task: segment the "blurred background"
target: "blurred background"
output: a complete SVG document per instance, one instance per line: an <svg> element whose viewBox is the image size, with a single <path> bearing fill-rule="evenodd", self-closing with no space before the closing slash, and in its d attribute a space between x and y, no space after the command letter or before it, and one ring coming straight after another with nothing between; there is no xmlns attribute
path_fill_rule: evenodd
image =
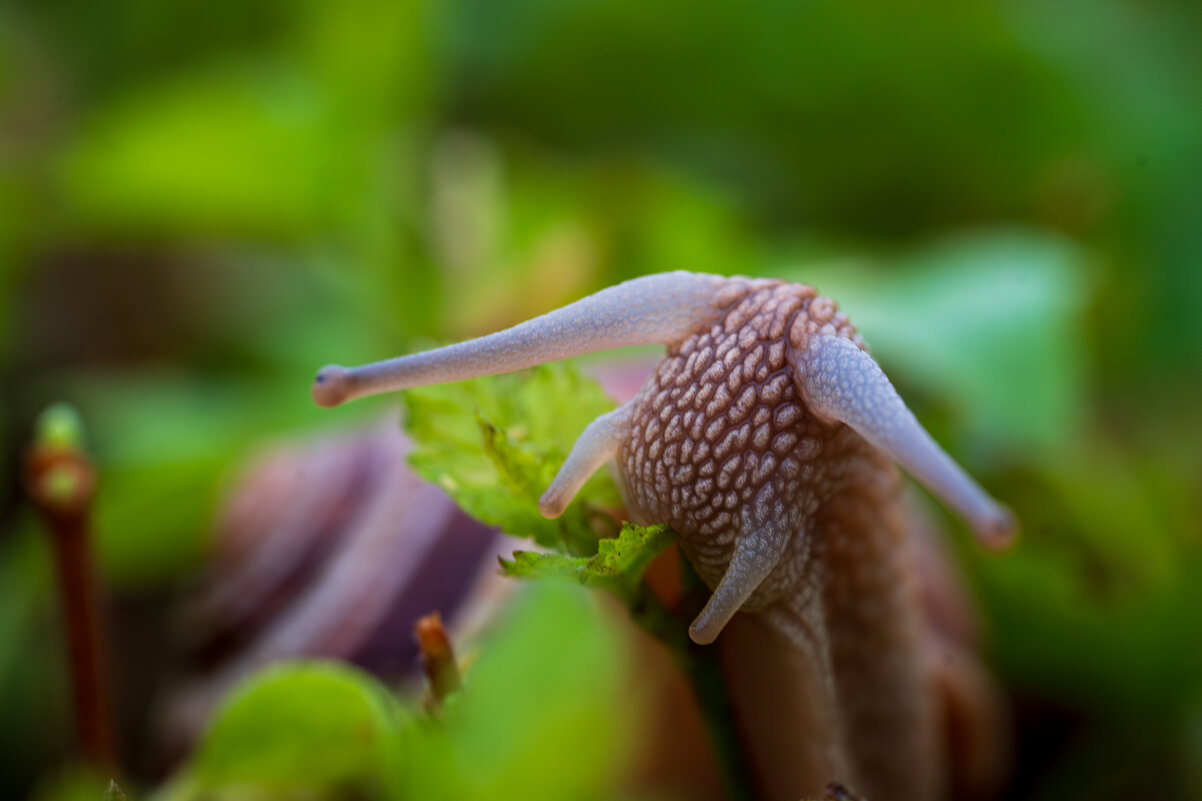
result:
<svg viewBox="0 0 1202 801"><path fill-rule="evenodd" d="M1024 540L1003 558L978 553L955 524L951 543L980 607L987 659L1005 686L1018 731L1009 799L1202 797L1202 274L1202 5L1184 0L952 0L894 1L535 0L178 2L45 0L0 5L0 797L43 794L69 761L72 723L47 541L21 492L22 459L39 410L59 399L80 409L100 476L93 517L98 562L107 593L123 747L135 785L152 786L169 770L158 722L171 671L214 650L229 631L189 645L187 600L224 555L237 562L236 488L258 480L251 502L286 504L274 475L321 458L379 466L396 457L362 442L365 426L395 431L395 399L374 399L331 413L312 406L307 389L316 366L386 358L422 344L489 332L638 274L674 269L772 276L811 283L840 302L931 433L1024 521ZM401 651L384 655L357 641L354 661L372 669L412 670L407 621L387 636ZM479 531L459 581L493 544ZM316 546L297 563L331 558Z"/></svg>

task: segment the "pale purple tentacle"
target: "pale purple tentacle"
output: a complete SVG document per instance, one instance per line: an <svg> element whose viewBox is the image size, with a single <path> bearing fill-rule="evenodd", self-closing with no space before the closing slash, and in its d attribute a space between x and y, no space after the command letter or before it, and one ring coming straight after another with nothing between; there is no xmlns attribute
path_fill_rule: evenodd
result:
<svg viewBox="0 0 1202 801"><path fill-rule="evenodd" d="M814 338L798 356L798 384L809 407L818 414L847 424L874 446L896 461L925 486L966 519L981 542L991 548L1007 545L1015 534L1016 523L1011 513L993 499L946 454L911 413L881 369L869 355L847 339L823 336Z"/></svg>
<svg viewBox="0 0 1202 801"><path fill-rule="evenodd" d="M737 538L734 552L726 570L705 606L690 626L689 637L698 644L711 644L726 625L779 563L793 533L788 527L787 516L783 514L779 500L773 497L771 485L766 485L757 496L754 503L744 508L742 519L742 535Z"/></svg>
<svg viewBox="0 0 1202 801"><path fill-rule="evenodd" d="M551 484L539 500L539 510L546 518L556 518L563 512L579 490L598 469L616 455L629 430L630 409L627 405L599 417L588 426L575 443L567 459Z"/></svg>
<svg viewBox="0 0 1202 801"><path fill-rule="evenodd" d="M319 371L312 389L313 398L321 406L333 406L362 396L513 371L564 358L626 346L674 343L717 320L723 311L715 302L715 295L726 280L720 276L675 272L640 277L602 290L569 305L497 333L442 348L352 368L330 365Z"/></svg>

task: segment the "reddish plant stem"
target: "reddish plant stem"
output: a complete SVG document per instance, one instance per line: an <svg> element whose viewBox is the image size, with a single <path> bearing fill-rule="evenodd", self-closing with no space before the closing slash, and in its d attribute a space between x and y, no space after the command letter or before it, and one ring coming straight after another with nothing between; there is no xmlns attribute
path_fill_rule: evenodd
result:
<svg viewBox="0 0 1202 801"><path fill-rule="evenodd" d="M107 689L107 675L98 603L98 596L87 529L82 518L61 526L55 535L53 548L62 607L66 628L68 653L71 667L72 687L77 733L80 746L87 760L99 768L112 769L116 764L110 701Z"/></svg>
<svg viewBox="0 0 1202 801"><path fill-rule="evenodd" d="M117 764L96 573L90 543L89 510L94 480L93 468L85 456L75 451L34 448L28 463L28 482L31 499L46 523L55 566L71 677L74 716L78 745L85 759L98 770L110 774L116 771Z"/></svg>

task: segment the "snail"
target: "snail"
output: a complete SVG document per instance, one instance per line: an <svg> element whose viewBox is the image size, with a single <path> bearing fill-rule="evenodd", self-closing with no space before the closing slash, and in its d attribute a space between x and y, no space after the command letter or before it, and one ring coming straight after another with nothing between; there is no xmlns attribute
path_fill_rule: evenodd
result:
<svg viewBox="0 0 1202 801"><path fill-rule="evenodd" d="M633 345L666 344L667 354L632 401L597 419L585 429L538 505L547 518L560 515L591 474L613 460L629 513L635 521L669 523L680 535L680 548L713 593L688 630L695 643L712 644L741 611L788 652L777 661L789 670L778 712L799 716L777 727L794 730L795 753L775 741L770 748L789 764L787 787L768 794L784 797L819 794L827 781L839 780L867 798L924 801L944 792L934 708L924 660L918 589L907 559L908 512L895 462L963 518L986 547L1002 547L1014 536L1016 521L945 453L909 411L843 312L809 286L772 280L673 272L634 278L507 330L455 345L349 369L331 365L319 371L311 392L317 404L329 407L365 395L507 372L577 355ZM757 649L765 640L763 632L739 639Z"/></svg>

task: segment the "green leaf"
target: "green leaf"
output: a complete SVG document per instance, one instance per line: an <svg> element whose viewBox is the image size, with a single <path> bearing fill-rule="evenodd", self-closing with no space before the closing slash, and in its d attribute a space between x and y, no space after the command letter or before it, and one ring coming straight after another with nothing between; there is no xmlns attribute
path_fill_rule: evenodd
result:
<svg viewBox="0 0 1202 801"><path fill-rule="evenodd" d="M1003 451L1045 455L1073 440L1085 415L1086 346L1081 316L1090 293L1083 253L1068 241L1037 231L995 231L943 241L918 251L886 271L841 263L836 268L816 266L790 271L790 277L816 286L822 293L835 299L861 332L890 376L945 403L954 413L958 432L976 444Z"/></svg>
<svg viewBox="0 0 1202 801"><path fill-rule="evenodd" d="M628 523L623 525L619 537L599 541L597 555L590 557L574 557L557 554L515 551L512 561L501 559L502 571L511 578L526 579L560 578L573 579L583 585L604 588L629 603L635 600L643 573L658 554L676 539L676 533L663 524L644 527Z"/></svg>
<svg viewBox="0 0 1202 801"><path fill-rule="evenodd" d="M401 784L399 799L456 799L462 801L509 798L539 801L608 797L628 770L643 695L629 690L632 665L626 639L594 593L555 581L528 584L482 644L460 690L436 724L417 728Z"/></svg>
<svg viewBox="0 0 1202 801"><path fill-rule="evenodd" d="M579 374L569 363L555 363L520 373L410 390L403 395L406 412L405 428L416 444L409 462L422 477L442 487L470 515L511 535L530 538L544 547L564 549L579 556L594 554L599 526L614 525L599 510L621 506L617 490L604 470L588 482L561 517L547 521L538 511L537 500L556 474L578 436L591 421L615 407L596 382Z"/></svg>
<svg viewBox="0 0 1202 801"><path fill-rule="evenodd" d="M230 696L194 757L188 784L203 797L253 788L280 794L305 792L319 797L356 790L361 793L392 785L398 770L398 739L404 719L397 704L382 686L361 671L331 663L295 663L267 669L255 675Z"/></svg>

